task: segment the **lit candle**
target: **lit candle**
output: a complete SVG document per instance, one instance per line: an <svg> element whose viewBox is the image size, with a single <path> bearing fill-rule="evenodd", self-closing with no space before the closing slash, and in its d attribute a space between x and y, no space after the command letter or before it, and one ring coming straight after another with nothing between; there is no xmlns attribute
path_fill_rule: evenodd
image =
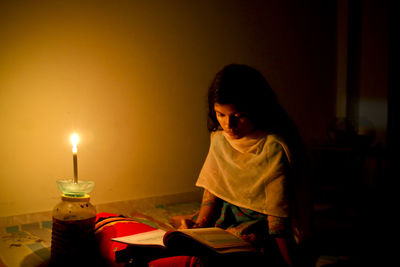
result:
<svg viewBox="0 0 400 267"><path fill-rule="evenodd" d="M74 183L78 183L78 179L77 162L77 145L79 141L79 138L77 134L75 133L71 136L70 140L72 144L73 159L74 177Z"/></svg>

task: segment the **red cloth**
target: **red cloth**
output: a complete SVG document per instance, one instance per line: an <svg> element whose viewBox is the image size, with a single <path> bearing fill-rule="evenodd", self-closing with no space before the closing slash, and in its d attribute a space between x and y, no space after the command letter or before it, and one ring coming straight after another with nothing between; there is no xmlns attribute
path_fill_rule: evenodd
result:
<svg viewBox="0 0 400 267"><path fill-rule="evenodd" d="M122 243L111 241L111 238L125 236L148 231L156 229L156 228L147 225L136 221L134 219L125 217L117 214L103 212L96 215L95 235L98 242L99 251L103 259L107 264L107 266L116 267L122 267L127 263L116 263L115 256L115 252L125 249L127 245ZM176 256L172 257L163 258L149 262L149 267L195 267L200 266L199 259L195 257L185 256Z"/></svg>
<svg viewBox="0 0 400 267"><path fill-rule="evenodd" d="M117 267L126 265L123 263L117 264L115 260L115 252L121 250L125 249L128 245L122 243L111 241L111 238L119 237L154 230L155 228L128 218L116 214L108 213L100 213L96 215L95 235L98 242L99 251L103 259L107 262L108 266Z"/></svg>
<svg viewBox="0 0 400 267"><path fill-rule="evenodd" d="M175 257L160 258L162 259L155 260L149 263L149 267L193 267L200 266L200 264L198 258L190 256L173 256Z"/></svg>

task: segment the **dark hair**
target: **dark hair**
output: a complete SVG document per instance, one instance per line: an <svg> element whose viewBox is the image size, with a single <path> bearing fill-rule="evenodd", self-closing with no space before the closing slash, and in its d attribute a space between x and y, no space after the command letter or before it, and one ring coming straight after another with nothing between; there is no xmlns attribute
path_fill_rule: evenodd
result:
<svg viewBox="0 0 400 267"><path fill-rule="evenodd" d="M274 128L278 127L282 120L288 119L286 114L278 102L274 92L268 82L258 70L246 65L232 64L226 66L220 71L216 75L210 86L208 93L208 122L207 124L209 131L215 131L219 129L219 125L214 108L214 103L223 104L232 104L241 112L245 112L256 129L263 130L275 131Z"/></svg>
<svg viewBox="0 0 400 267"><path fill-rule="evenodd" d="M295 146L299 146L302 142L296 126L283 108L279 103L276 96L268 82L260 72L254 68L246 65L236 64L229 64L217 73L208 90L208 116L207 127L210 132L219 130L220 126L215 114L214 103L223 104L232 104L241 112L245 112L252 123L257 130L262 130L279 135L285 140L290 147Z"/></svg>

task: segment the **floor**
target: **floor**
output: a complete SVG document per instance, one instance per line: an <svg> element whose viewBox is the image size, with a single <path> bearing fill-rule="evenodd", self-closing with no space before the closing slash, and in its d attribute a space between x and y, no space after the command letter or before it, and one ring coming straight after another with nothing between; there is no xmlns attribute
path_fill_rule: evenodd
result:
<svg viewBox="0 0 400 267"><path fill-rule="evenodd" d="M342 266L360 266L362 251L368 243L364 243L365 232L367 224L362 227L357 227L364 218L360 216L361 211L347 205L342 205L338 202L333 205L320 200L314 207L315 218L314 222L315 234L314 247L317 258L315 267ZM51 212L19 216L12 218L2 218L0 229L0 266L14 267L32 267L39 266L50 258L51 232ZM169 224L168 218L174 215L191 214L195 212L199 206L201 195L192 194L187 194L141 200L128 201L98 205L96 207L98 212L110 212L122 214L132 214L137 213L151 217L164 224Z"/></svg>

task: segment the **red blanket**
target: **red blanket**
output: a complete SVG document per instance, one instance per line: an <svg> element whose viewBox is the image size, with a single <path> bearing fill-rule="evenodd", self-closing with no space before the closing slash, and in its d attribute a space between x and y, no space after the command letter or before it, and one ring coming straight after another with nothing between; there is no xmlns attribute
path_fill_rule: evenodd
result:
<svg viewBox="0 0 400 267"><path fill-rule="evenodd" d="M125 217L120 215L109 213L100 213L96 215L95 235L98 242L99 248L100 253L104 261L110 266L124 266L124 263L117 264L115 260L115 252L121 250L125 249L128 245L122 243L111 241L111 238L119 237L133 234L138 233L150 231L155 229L155 228L139 222L133 219Z"/></svg>
<svg viewBox="0 0 400 267"><path fill-rule="evenodd" d="M108 266L117 267L123 266L127 263L116 263L115 254L118 251L126 249L128 245L122 243L111 241L111 238L124 236L154 230L155 228L146 224L137 221L137 220L120 215L109 213L99 213L96 218L95 233L99 245L99 249L101 256ZM177 256L175 257L169 257L156 260L150 262L148 266L155 267L192 267L201 266L198 259L199 258L187 256Z"/></svg>

